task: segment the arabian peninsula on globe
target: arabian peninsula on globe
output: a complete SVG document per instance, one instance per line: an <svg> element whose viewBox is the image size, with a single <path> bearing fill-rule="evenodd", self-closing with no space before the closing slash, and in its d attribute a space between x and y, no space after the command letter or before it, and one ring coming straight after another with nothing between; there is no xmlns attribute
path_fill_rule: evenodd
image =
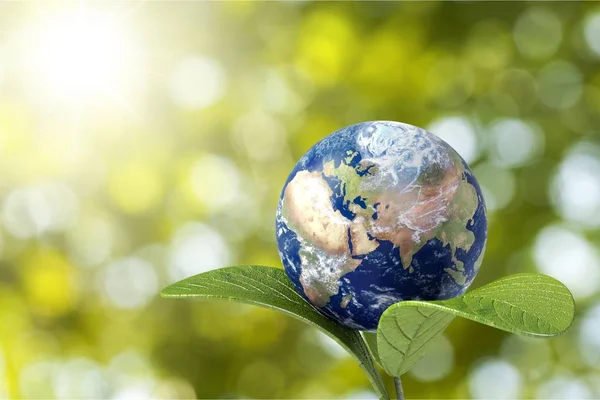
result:
<svg viewBox="0 0 600 400"><path fill-rule="evenodd" d="M482 262L487 236L486 210L480 187L467 164L450 145L431 133L412 125L387 121L376 121L356 124L334 132L313 146L297 163L284 185L277 210L276 229L279 252L286 273L299 293L322 312L350 328L364 330L375 330L380 317L387 307L402 300L434 300L451 298L464 293L475 277Z"/></svg>

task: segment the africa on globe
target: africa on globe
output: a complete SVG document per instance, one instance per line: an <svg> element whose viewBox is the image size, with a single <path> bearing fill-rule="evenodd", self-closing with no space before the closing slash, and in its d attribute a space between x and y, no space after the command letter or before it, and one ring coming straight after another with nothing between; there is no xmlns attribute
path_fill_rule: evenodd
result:
<svg viewBox="0 0 600 400"><path fill-rule="evenodd" d="M283 188L277 209L276 230L279 253L286 273L299 293L322 312L350 328L374 331L382 314L390 305L403 300L435 300L452 298L464 293L475 277L482 262L487 236L486 209L480 188L468 165L452 147L435 135L415 126L392 121L374 121L352 125L332 133L309 149L294 167Z"/></svg>

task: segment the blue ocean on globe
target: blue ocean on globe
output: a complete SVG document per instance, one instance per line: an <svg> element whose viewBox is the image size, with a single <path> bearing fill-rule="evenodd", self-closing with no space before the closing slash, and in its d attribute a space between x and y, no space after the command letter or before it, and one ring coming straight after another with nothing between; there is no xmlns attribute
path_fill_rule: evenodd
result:
<svg viewBox="0 0 600 400"><path fill-rule="evenodd" d="M334 132L309 149L294 167L283 188L277 210L276 225L277 244L285 272L299 293L319 310L349 328L374 331L382 314L390 305L403 300L435 300L452 298L465 292L477 274L483 259L487 236L487 217L481 190L468 165L450 145L431 133L411 125L388 121L376 121L356 124Z"/></svg>

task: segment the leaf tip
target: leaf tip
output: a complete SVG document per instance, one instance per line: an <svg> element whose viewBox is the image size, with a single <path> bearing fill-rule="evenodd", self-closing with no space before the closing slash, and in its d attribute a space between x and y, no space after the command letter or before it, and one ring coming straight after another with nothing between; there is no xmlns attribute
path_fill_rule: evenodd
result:
<svg viewBox="0 0 600 400"><path fill-rule="evenodd" d="M164 288L159 292L159 296L162 298L171 298L176 296L176 294L174 290L173 285L170 285Z"/></svg>

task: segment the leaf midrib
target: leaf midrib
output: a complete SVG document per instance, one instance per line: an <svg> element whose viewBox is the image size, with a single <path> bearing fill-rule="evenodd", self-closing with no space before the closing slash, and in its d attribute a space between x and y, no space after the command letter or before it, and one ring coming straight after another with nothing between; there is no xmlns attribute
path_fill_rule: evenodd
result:
<svg viewBox="0 0 600 400"><path fill-rule="evenodd" d="M538 322L539 321L542 320L546 322L559 333L561 330L560 328L554 325L546 318L542 319L536 312L529 312L521 307L515 305L505 300L494 298L478 295L471 295L468 297L478 297L482 299L486 298L492 300L492 307L494 307L494 311L496 311L495 307L495 303L499 303L507 305L522 312L523 312L523 316L526 314L534 316ZM496 315L509 325L511 325L517 329L519 328L511 321L507 321L500 313L496 312ZM475 313L479 313L471 307L468 303L463 300L463 303L468 307ZM526 325L524 320L523 326L527 326Z"/></svg>

